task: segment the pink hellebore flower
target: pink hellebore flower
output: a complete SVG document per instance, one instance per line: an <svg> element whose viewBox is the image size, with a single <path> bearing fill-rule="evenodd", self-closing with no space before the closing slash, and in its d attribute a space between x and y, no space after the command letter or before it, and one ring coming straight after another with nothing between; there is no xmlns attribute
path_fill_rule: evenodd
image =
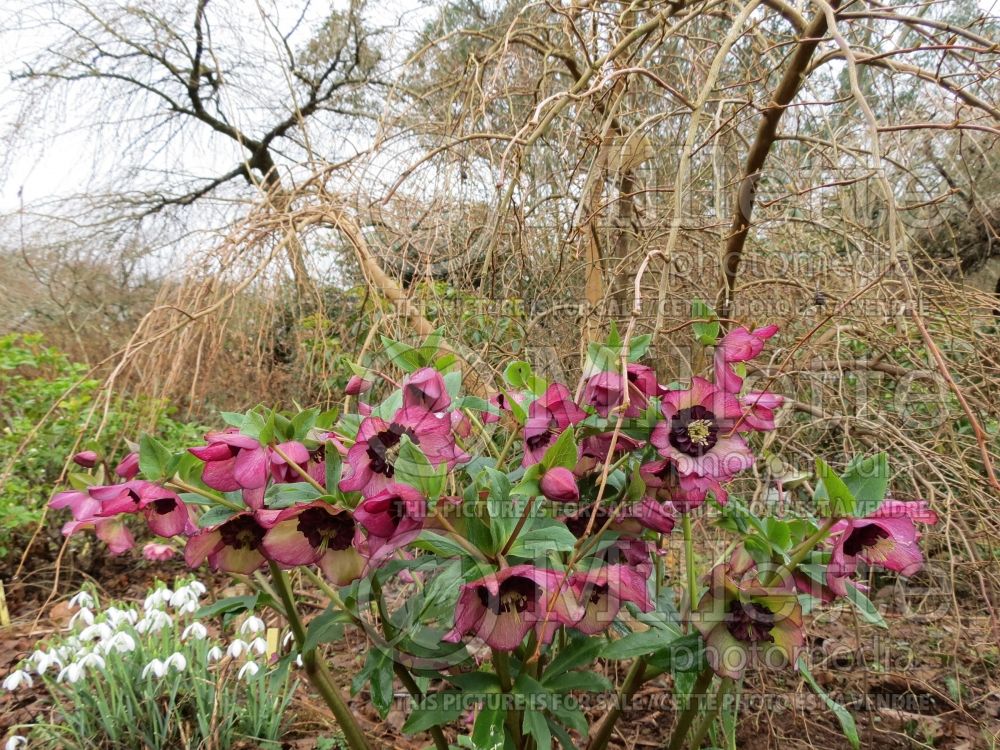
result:
<svg viewBox="0 0 1000 750"><path fill-rule="evenodd" d="M87 491L70 490L56 494L49 502L49 507L55 509L69 508L75 520L79 521L89 519L97 515L101 507L100 501L94 498Z"/></svg>
<svg viewBox="0 0 1000 750"><path fill-rule="evenodd" d="M139 468L139 456L137 452L129 452L114 469L114 473L127 481L132 479L138 474Z"/></svg>
<svg viewBox="0 0 1000 750"><path fill-rule="evenodd" d="M71 521L64 524L62 531L63 535L69 537L81 530L94 529L97 536L108 546L109 552L113 555L118 555L132 548L135 544L133 536L126 526L121 516L106 518L93 516L89 518Z"/></svg>
<svg viewBox="0 0 1000 750"><path fill-rule="evenodd" d="M440 412L446 410L451 404L451 400L447 392L443 378L440 372L433 368L425 367L407 376L402 385L403 401L403 407L411 407L422 408L431 412Z"/></svg>
<svg viewBox="0 0 1000 750"><path fill-rule="evenodd" d="M563 467L556 466L547 469L540 479L539 485L542 493L547 499L559 502L570 503L579 502L580 494L573 472Z"/></svg>
<svg viewBox="0 0 1000 750"><path fill-rule="evenodd" d="M775 413L784 403L784 397L772 393L751 391L739 399L745 413L737 423L737 431L770 431L775 429Z"/></svg>
<svg viewBox="0 0 1000 750"><path fill-rule="evenodd" d="M336 585L345 585L361 576L366 562L355 546L359 534L354 520L349 512L323 501L316 501L311 503L291 507L281 511L265 525L270 527L263 536L261 547L266 557L286 567L317 564Z"/></svg>
<svg viewBox="0 0 1000 750"><path fill-rule="evenodd" d="M142 553L143 557L147 560L152 561L165 561L173 558L176 553L173 547L167 544L149 542L143 546Z"/></svg>
<svg viewBox="0 0 1000 750"><path fill-rule="evenodd" d="M206 435L208 446L189 448L189 452L205 462L201 480L209 487L224 492L242 489L253 490L264 487L268 477L268 451L255 439L242 434L235 428L229 428L221 432L213 432Z"/></svg>
<svg viewBox="0 0 1000 750"><path fill-rule="evenodd" d="M704 477L694 474L684 476L679 473L676 462L669 459L662 459L639 466L640 475L651 495L659 501L669 503L680 512L687 512L700 506L706 499L708 492L712 492L717 502L724 506L728 500L728 493L718 481L711 477Z"/></svg>
<svg viewBox="0 0 1000 750"><path fill-rule="evenodd" d="M500 651L511 651L519 645L531 629L535 628L542 642L548 642L559 625L571 625L582 619L583 611L556 572L522 564L500 570L475 581L462 585L457 605L454 628L443 637L444 641L456 643L466 634L470 633L482 639L490 648Z"/></svg>
<svg viewBox="0 0 1000 750"><path fill-rule="evenodd" d="M345 394L351 396L358 396L370 390L372 386L372 382L354 374L349 380L345 388Z"/></svg>
<svg viewBox="0 0 1000 750"><path fill-rule="evenodd" d="M303 444L297 441L289 441L278 445L277 449L306 472L314 480L322 485L325 481L324 445L313 451L309 451ZM269 451L269 469L272 480L276 483L295 483L307 481L275 450Z"/></svg>
<svg viewBox="0 0 1000 750"><path fill-rule="evenodd" d="M74 463L84 468L92 468L97 464L99 457L95 451L82 451L75 454L72 459Z"/></svg>
<svg viewBox="0 0 1000 750"><path fill-rule="evenodd" d="M847 579L856 572L858 561L910 576L919 571L923 563L923 557L917 542L920 535L914 521L934 525L938 518L925 501L906 502L886 499L874 514L866 518L841 520L830 529L833 548L830 562L827 567L827 585L837 596L845 596Z"/></svg>
<svg viewBox="0 0 1000 750"><path fill-rule="evenodd" d="M354 519L368 531L368 541L372 552L379 551L387 542L393 550L413 540L423 527L427 512L427 501L420 492L410 486L399 484L390 484L384 490L361 502L354 512Z"/></svg>
<svg viewBox="0 0 1000 750"><path fill-rule="evenodd" d="M759 355L763 349L765 341L777 333L779 326L769 325L750 332L744 327L735 328L727 333L717 344L714 359L715 382L718 387L730 393L738 393L742 385L742 380L729 365L735 362L746 362Z"/></svg>
<svg viewBox="0 0 1000 750"><path fill-rule="evenodd" d="M656 423L649 441L657 447L661 455L675 462L679 473L683 476L695 474L725 481L733 475L752 466L753 456L743 438L731 431L742 414L741 405L734 396L697 376L692 378L691 388L687 390L674 390L665 392L662 398L661 409L666 420Z"/></svg>
<svg viewBox="0 0 1000 750"><path fill-rule="evenodd" d="M566 428L585 419L587 414L574 402L566 385L555 383L550 385L544 394L530 404L524 429L525 445L522 465L527 466L540 462L548 448Z"/></svg>
<svg viewBox="0 0 1000 750"><path fill-rule="evenodd" d="M257 513L244 511L235 514L223 522L200 530L189 537L185 550L185 561L189 567L197 567L207 558L212 569L248 575L263 566L267 559L263 553L262 543L269 526Z"/></svg>
<svg viewBox="0 0 1000 750"><path fill-rule="evenodd" d="M509 395L502 392L491 395L488 399L488 403L494 406L501 412L512 412L510 403L513 399L520 406L527 400L527 396L523 392L513 391ZM481 419L484 424L495 423L500 420L500 415L489 412L483 412Z"/></svg>
<svg viewBox="0 0 1000 750"><path fill-rule="evenodd" d="M93 486L88 489L90 495L102 504L97 515L104 517L109 517L121 514L142 512L151 531L161 537L170 537L194 532L197 528L190 509L184 503L177 494L156 484L140 480L133 480L122 484L103 486Z"/></svg>
<svg viewBox="0 0 1000 750"><path fill-rule="evenodd" d="M625 565L609 565L604 567L571 575L567 582L582 606L584 616L572 626L581 632L590 635L605 631L614 621L623 603L627 601L634 602L642 612L650 612L654 608L647 591L646 577L636 570Z"/></svg>
<svg viewBox="0 0 1000 750"><path fill-rule="evenodd" d="M574 469L574 473L579 477L583 477L609 462L613 462L625 454L637 450L642 446L642 442L634 439L620 432L615 440L613 453L611 449L611 443L614 433L609 431L584 438L580 446L580 457Z"/></svg>
<svg viewBox="0 0 1000 750"><path fill-rule="evenodd" d="M360 491L367 497L372 497L392 483L401 439L405 435L420 448L431 464L435 467L445 462L450 470L458 463L468 460L468 456L456 446L449 417L445 414L436 414L418 407L404 407L397 411L391 422L375 417L367 417L360 426L355 444L349 449L346 461L350 473L340 482L339 487L344 492Z"/></svg>
<svg viewBox="0 0 1000 750"><path fill-rule="evenodd" d="M612 410L623 403L626 388L628 392L629 405L624 414L625 418L638 418L646 408L650 397L657 396L660 390L653 369L646 366L632 363L627 365L625 379L617 372L600 372L591 377L585 387L581 398L584 403L594 406L598 414L606 418Z"/></svg>

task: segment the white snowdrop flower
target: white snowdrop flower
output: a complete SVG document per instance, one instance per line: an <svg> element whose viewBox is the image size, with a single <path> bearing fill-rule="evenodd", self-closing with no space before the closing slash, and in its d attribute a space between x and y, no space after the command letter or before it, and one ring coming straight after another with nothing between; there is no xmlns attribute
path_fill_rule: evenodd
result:
<svg viewBox="0 0 1000 750"><path fill-rule="evenodd" d="M198 640L202 640L206 638L208 634L207 628L199 622L193 622L184 629L181 635L181 640L187 640L191 638Z"/></svg>
<svg viewBox="0 0 1000 750"><path fill-rule="evenodd" d="M138 613L134 610L130 610L120 609L116 607L109 607L105 612L106 620L112 627L116 628L125 623L134 625L138 619Z"/></svg>
<svg viewBox="0 0 1000 750"><path fill-rule="evenodd" d="M6 690L12 692L18 690L22 684L30 688L33 687L33 680L31 676L27 671L18 669L8 675L2 683L2 687Z"/></svg>
<svg viewBox="0 0 1000 750"><path fill-rule="evenodd" d="M198 609L198 596L189 587L182 587L173 593L169 601L169 606L183 613L192 613Z"/></svg>
<svg viewBox="0 0 1000 750"><path fill-rule="evenodd" d="M111 638L114 632L109 624L101 622L88 626L81 631L79 636L81 640L86 641L98 640L103 641Z"/></svg>
<svg viewBox="0 0 1000 750"><path fill-rule="evenodd" d="M84 667L78 663L74 662L69 664L61 670L57 676L57 682L61 682L66 681L70 683L74 683L80 680L84 675Z"/></svg>
<svg viewBox="0 0 1000 750"><path fill-rule="evenodd" d="M240 658L249 651L249 644L240 639L237 638L230 643L226 652L229 657L236 659Z"/></svg>
<svg viewBox="0 0 1000 750"><path fill-rule="evenodd" d="M148 595L144 601L143 608L147 613L152 610L159 610L169 604L170 599L174 592L170 589L166 587L161 587Z"/></svg>
<svg viewBox="0 0 1000 750"><path fill-rule="evenodd" d="M82 622L87 626L94 624L94 616L91 610L86 607L82 607L70 618L69 625L70 630L75 627L78 621Z"/></svg>
<svg viewBox="0 0 1000 750"><path fill-rule="evenodd" d="M195 595L199 597L207 592L207 588L204 584L197 580L194 580L187 584L187 588L192 591Z"/></svg>
<svg viewBox="0 0 1000 750"><path fill-rule="evenodd" d="M89 592L81 590L70 599L69 606L89 609L94 607L96 603L93 596Z"/></svg>
<svg viewBox="0 0 1000 750"><path fill-rule="evenodd" d="M157 632L165 627L170 627L173 623L172 618L164 611L156 609L152 609L140 620L136 623L135 627L138 632L142 634Z"/></svg>
<svg viewBox="0 0 1000 750"><path fill-rule="evenodd" d="M187 661L184 655L179 652L175 652L165 659L163 663L165 671L172 668L179 672L185 671L187 666Z"/></svg>
<svg viewBox="0 0 1000 750"><path fill-rule="evenodd" d="M266 654L268 649L267 643L265 639L258 637L249 643L249 649L257 654L257 655L262 656Z"/></svg>
<svg viewBox="0 0 1000 750"><path fill-rule="evenodd" d="M194 614L199 608L198 600L189 599L182 605L176 608L176 612L179 614Z"/></svg>
<svg viewBox="0 0 1000 750"><path fill-rule="evenodd" d="M294 638L294 634L290 631L283 637L282 644L283 647L287 647L293 642Z"/></svg>
<svg viewBox="0 0 1000 750"><path fill-rule="evenodd" d="M297 654L295 659L294 662L295 666L301 668L303 667L303 662L301 654Z"/></svg>
<svg viewBox="0 0 1000 750"><path fill-rule="evenodd" d="M215 646L208 650L206 655L206 659L207 663L212 663L219 660L223 657L224 653L220 647Z"/></svg>
<svg viewBox="0 0 1000 750"><path fill-rule="evenodd" d="M42 675L46 673L50 667L55 666L61 668L64 666L62 660L56 651L47 652L40 650L36 650L31 657L31 661L34 665L37 674Z"/></svg>
<svg viewBox="0 0 1000 750"><path fill-rule="evenodd" d="M252 661L247 661L240 669L237 675L238 679L248 679L257 675L260 669L256 663Z"/></svg>
<svg viewBox="0 0 1000 750"><path fill-rule="evenodd" d="M26 737L19 735L12 735L4 745L5 750L19 750L19 749L27 746L28 742Z"/></svg>
<svg viewBox="0 0 1000 750"><path fill-rule="evenodd" d="M151 675L157 678L163 677L167 669L166 665L160 659L154 658L144 667L141 673L141 677L146 678Z"/></svg>
<svg viewBox="0 0 1000 750"><path fill-rule="evenodd" d="M255 616L251 616L244 621L239 628L239 632L241 635L261 633L266 629L266 625L262 619Z"/></svg>
<svg viewBox="0 0 1000 750"><path fill-rule="evenodd" d="M95 667L101 669L105 669L105 661L102 656L96 653L89 653L82 656L77 662L82 668Z"/></svg>
<svg viewBox="0 0 1000 750"><path fill-rule="evenodd" d="M104 647L105 653L109 653L113 650L119 653L127 653L135 650L136 643L132 636L125 632L118 632L113 635L112 638L105 642Z"/></svg>

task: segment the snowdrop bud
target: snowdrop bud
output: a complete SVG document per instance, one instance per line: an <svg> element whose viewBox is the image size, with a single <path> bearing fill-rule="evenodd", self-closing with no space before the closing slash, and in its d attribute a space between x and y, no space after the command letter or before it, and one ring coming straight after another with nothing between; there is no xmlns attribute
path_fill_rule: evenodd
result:
<svg viewBox="0 0 1000 750"><path fill-rule="evenodd" d="M5 750L19 750L19 749L27 746L28 741L26 737L19 735L12 735L5 744Z"/></svg>
<svg viewBox="0 0 1000 750"><path fill-rule="evenodd" d="M69 628L74 628L79 620L88 626L94 624L94 616L90 609L82 605L81 608L71 618L69 622Z"/></svg>
<svg viewBox="0 0 1000 750"><path fill-rule="evenodd" d="M60 682L66 681L72 684L80 680L84 675L84 668L78 663L71 663L62 669L57 676L57 682L62 683Z"/></svg>
<svg viewBox="0 0 1000 750"><path fill-rule="evenodd" d="M213 646L207 653L206 656L206 660L208 663L212 663L221 659L224 655L222 649L217 646Z"/></svg>
<svg viewBox="0 0 1000 750"><path fill-rule="evenodd" d="M33 681L29 673L24 670L15 670L3 681L2 685L5 690L12 692L18 689L23 684L29 688L33 687Z"/></svg>
<svg viewBox="0 0 1000 750"><path fill-rule="evenodd" d="M258 674L260 668L254 661L249 661L242 666L237 675L238 679L247 679L253 677Z"/></svg>
<svg viewBox="0 0 1000 750"><path fill-rule="evenodd" d="M51 666L63 667L62 661L57 652L51 652L47 653L37 649L33 654L31 658L36 670L37 674L42 675L46 673Z"/></svg>
<svg viewBox="0 0 1000 750"><path fill-rule="evenodd" d="M262 656L267 653L267 643L265 639L258 637L249 643L249 649L255 652L257 655Z"/></svg>
<svg viewBox="0 0 1000 750"><path fill-rule="evenodd" d="M208 634L206 627L198 622L193 622L184 629L181 636L182 641L191 638L198 640L202 640L206 638Z"/></svg>
<svg viewBox="0 0 1000 750"><path fill-rule="evenodd" d="M282 646L287 648L294 640L294 635L290 630L284 637L282 641Z"/></svg>
<svg viewBox="0 0 1000 750"><path fill-rule="evenodd" d="M187 666L187 661L184 655L179 652L175 652L168 657L164 662L164 669L166 670L172 668L179 672L185 671Z"/></svg>
<svg viewBox="0 0 1000 750"><path fill-rule="evenodd" d="M162 587L149 594L144 601L143 608L148 612L152 610L156 610L161 609L168 604L173 594L172 590L166 587Z"/></svg>
<svg viewBox="0 0 1000 750"><path fill-rule="evenodd" d="M74 608L78 607L82 609L86 609L93 608L96 604L92 595L86 591L80 591L70 599L69 606Z"/></svg>
<svg viewBox="0 0 1000 750"><path fill-rule="evenodd" d="M255 616L251 616L244 621L241 625L239 631L241 635L250 634L254 634L262 632L266 629L266 625L262 619Z"/></svg>
<svg viewBox="0 0 1000 750"><path fill-rule="evenodd" d="M103 641L110 638L114 632L110 626L105 622L101 622L90 625L82 630L79 636L81 640L85 641L92 640L98 640Z"/></svg>
<svg viewBox="0 0 1000 750"><path fill-rule="evenodd" d="M249 651L249 645L245 642L237 638L230 643L226 653L231 658L238 659Z"/></svg>
<svg viewBox="0 0 1000 750"><path fill-rule="evenodd" d="M170 616L161 610L154 609L149 611L143 619L139 620L135 627L138 632L143 634L148 633L154 633L164 628L172 625L172 620Z"/></svg>
<svg viewBox="0 0 1000 750"><path fill-rule="evenodd" d="M166 665L161 660L154 658L143 669L141 673L141 677L146 678L150 675L160 679L166 672Z"/></svg>
<svg viewBox="0 0 1000 750"><path fill-rule="evenodd" d="M295 659L294 662L295 666L300 668L303 667L303 662L301 654L297 654Z"/></svg>
<svg viewBox="0 0 1000 750"><path fill-rule="evenodd" d="M207 592L207 588L200 581L194 580L187 585L187 588L199 597Z"/></svg>

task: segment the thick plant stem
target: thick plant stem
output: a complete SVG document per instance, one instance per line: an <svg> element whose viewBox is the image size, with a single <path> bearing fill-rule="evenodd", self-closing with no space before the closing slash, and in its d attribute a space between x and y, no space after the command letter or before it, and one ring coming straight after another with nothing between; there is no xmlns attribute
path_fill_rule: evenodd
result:
<svg viewBox="0 0 1000 750"><path fill-rule="evenodd" d="M363 732L342 697L325 663L316 656L315 649L304 650L306 634L305 629L297 610L288 577L276 564L270 562L270 568L276 590L283 604L289 624L301 654L304 668L310 681L332 712L344 735L346 741L351 750L371 750Z"/></svg>
<svg viewBox="0 0 1000 750"><path fill-rule="evenodd" d="M423 697L423 693L406 667L402 664L398 662L394 662L393 667L395 673L414 700L418 700ZM449 745L440 726L435 725L428 729L434 743L436 750L449 750Z"/></svg>
<svg viewBox="0 0 1000 750"><path fill-rule="evenodd" d="M708 711L702 721L697 727L693 735L690 744L690 750L697 750L700 746L707 733L721 711L724 700L735 684L733 679L729 677L724 677L721 682L717 693L715 705Z"/></svg>
<svg viewBox="0 0 1000 750"><path fill-rule="evenodd" d="M634 661L622 685L617 694L615 704L608 711L588 743L587 750L605 750L608 744L616 722L620 717L625 706L642 684L646 666L645 659L640 657Z"/></svg>
<svg viewBox="0 0 1000 750"><path fill-rule="evenodd" d="M512 696L512 682L510 674L509 662L507 653L500 651L493 651L493 664L504 694ZM522 719L521 712L511 708L506 711L506 723L516 748L523 748L521 729L521 723Z"/></svg>
<svg viewBox="0 0 1000 750"><path fill-rule="evenodd" d="M695 598L697 593L697 578L694 554L692 524L689 512L682 514L682 522L685 556L687 595L688 599L687 606L687 612L693 611L696 604Z"/></svg>
<svg viewBox="0 0 1000 750"><path fill-rule="evenodd" d="M710 667L706 667L698 677L692 689L687 706L679 718L672 735L668 750L680 750L683 746L687 735L693 721L699 712L701 703L700 698L708 689L715 674Z"/></svg>

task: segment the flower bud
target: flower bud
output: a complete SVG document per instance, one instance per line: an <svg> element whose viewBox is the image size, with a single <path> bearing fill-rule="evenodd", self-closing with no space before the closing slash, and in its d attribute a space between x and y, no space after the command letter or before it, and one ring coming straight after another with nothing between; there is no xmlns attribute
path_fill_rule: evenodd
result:
<svg viewBox="0 0 1000 750"><path fill-rule="evenodd" d="M94 451L82 451L75 454L72 459L74 463L84 468L93 468L97 463L99 459L98 454Z"/></svg>
<svg viewBox="0 0 1000 750"><path fill-rule="evenodd" d="M349 380L345 388L345 393L350 396L357 396L366 392L372 388L372 382L354 374Z"/></svg>
<svg viewBox="0 0 1000 750"><path fill-rule="evenodd" d="M573 474L569 469L562 467L554 467L547 470L541 477L540 486L542 493L548 499L561 502L578 502L581 497Z"/></svg>
<svg viewBox="0 0 1000 750"><path fill-rule="evenodd" d="M114 468L114 473L126 480L131 480L139 473L139 455L135 452L131 452L125 456L121 462Z"/></svg>

